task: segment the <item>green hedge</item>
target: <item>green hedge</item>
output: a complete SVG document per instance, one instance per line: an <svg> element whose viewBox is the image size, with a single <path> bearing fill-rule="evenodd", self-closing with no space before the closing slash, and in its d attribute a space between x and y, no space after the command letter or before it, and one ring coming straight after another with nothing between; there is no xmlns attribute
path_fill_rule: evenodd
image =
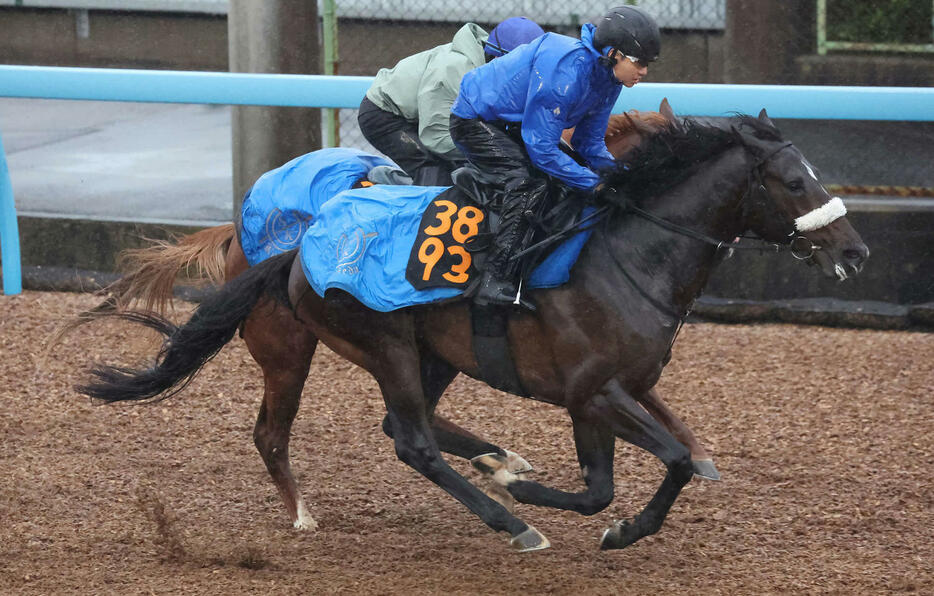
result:
<svg viewBox="0 0 934 596"><path fill-rule="evenodd" d="M886 43L932 43L932 0L828 0L827 19L828 39L839 41Z"/></svg>

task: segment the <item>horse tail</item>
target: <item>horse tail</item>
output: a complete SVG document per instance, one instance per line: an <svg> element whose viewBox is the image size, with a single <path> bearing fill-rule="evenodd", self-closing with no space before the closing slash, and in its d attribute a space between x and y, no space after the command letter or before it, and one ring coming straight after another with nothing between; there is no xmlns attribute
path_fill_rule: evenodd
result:
<svg viewBox="0 0 934 596"><path fill-rule="evenodd" d="M298 248L271 258L249 269L204 299L186 324L179 327L157 313L134 311L116 312L111 315L125 320L142 324L162 334L165 339L155 365L148 369L135 369L100 365L89 371L93 378L92 382L75 387L78 392L109 402L155 398L159 401L180 392L207 362L211 360L233 337L240 324L246 319L264 295L288 305L288 279Z"/></svg>
<svg viewBox="0 0 934 596"><path fill-rule="evenodd" d="M142 310L164 314L172 302L174 284L179 274L185 272L187 280L198 285L212 284L219 285L224 283L226 255L235 232L234 224L230 223L202 230L180 238L174 243L159 239L151 247L124 250L118 258L119 268L125 272L121 278L100 290L97 294L107 296L101 303L80 313L60 326L47 342L47 351L58 344L64 336L84 324L128 309L135 303L140 304Z"/></svg>
<svg viewBox="0 0 934 596"><path fill-rule="evenodd" d="M225 282L225 258L235 231L234 223L227 223L183 236L174 243L163 240L156 241L154 245L146 248L124 250L119 257L120 269L126 272L122 278L106 289L119 307L125 308L135 301L141 302L144 310L154 310L163 314L171 302L176 279L180 273L185 272L186 281L200 285L210 284L221 285Z"/></svg>

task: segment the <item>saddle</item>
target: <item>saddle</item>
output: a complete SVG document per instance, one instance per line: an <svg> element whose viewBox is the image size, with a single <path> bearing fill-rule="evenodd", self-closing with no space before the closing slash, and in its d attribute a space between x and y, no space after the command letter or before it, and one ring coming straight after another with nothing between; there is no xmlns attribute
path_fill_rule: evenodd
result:
<svg viewBox="0 0 934 596"><path fill-rule="evenodd" d="M521 271L523 280L558 245L558 241L571 235L581 220L581 213L587 205L575 191L556 179L548 176L548 195L530 222L533 231L516 257L522 259ZM481 266L485 256L484 252L498 229L503 193L496 182L470 164L453 171L452 178L454 186L465 194L472 202L485 211L490 231L475 239L468 251L482 253L474 257ZM533 242L541 246L541 250L528 250ZM565 151L576 155L565 142Z"/></svg>
<svg viewBox="0 0 934 596"><path fill-rule="evenodd" d="M518 377L507 337L508 310L491 304L483 306L473 303L471 307L472 345L482 380L495 388L522 396L529 396ZM517 257L523 260L520 265L521 279L526 280L533 269L558 245L557 241L570 235L580 221L583 202L574 200L570 187L549 178L547 195L531 223L532 233L528 233ZM486 212L490 231L470 251L485 251L498 228L502 203L502 191L497 188L496 182L469 164L452 172L452 179L455 187ZM529 248L537 238L540 249ZM573 151L567 146L566 151Z"/></svg>

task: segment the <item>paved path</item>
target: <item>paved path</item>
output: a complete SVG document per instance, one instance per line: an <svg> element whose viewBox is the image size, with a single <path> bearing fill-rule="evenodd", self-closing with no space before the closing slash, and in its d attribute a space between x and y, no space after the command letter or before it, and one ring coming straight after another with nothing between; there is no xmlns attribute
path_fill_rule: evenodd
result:
<svg viewBox="0 0 934 596"><path fill-rule="evenodd" d="M213 224L230 220L232 209L232 186L230 108L223 106L18 99L0 99L0 124L18 211L24 215L178 223L187 222Z"/></svg>

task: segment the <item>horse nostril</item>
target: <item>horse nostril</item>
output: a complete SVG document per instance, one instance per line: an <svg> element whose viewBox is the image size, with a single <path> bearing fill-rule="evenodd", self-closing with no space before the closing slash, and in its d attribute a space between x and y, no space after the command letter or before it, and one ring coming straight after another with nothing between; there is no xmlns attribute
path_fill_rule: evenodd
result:
<svg viewBox="0 0 934 596"><path fill-rule="evenodd" d="M868 256L868 250L855 248L844 249L843 254L844 259L858 270L859 268Z"/></svg>

